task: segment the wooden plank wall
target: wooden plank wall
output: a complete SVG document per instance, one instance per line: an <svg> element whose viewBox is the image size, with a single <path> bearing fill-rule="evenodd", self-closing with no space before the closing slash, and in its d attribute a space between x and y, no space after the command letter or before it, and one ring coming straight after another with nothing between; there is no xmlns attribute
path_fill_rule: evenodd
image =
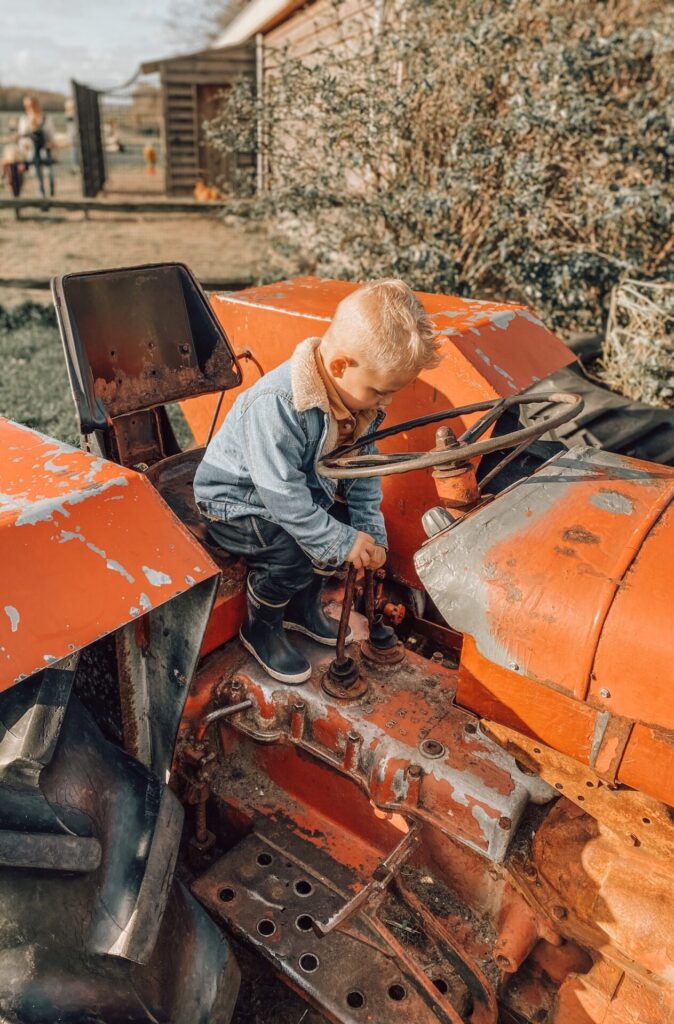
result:
<svg viewBox="0 0 674 1024"><path fill-rule="evenodd" d="M162 62L160 68L163 95L166 154L166 192L170 195L191 193L197 181L205 176L205 168L200 166L199 152L202 130L198 106L198 87L204 85L226 87L232 84L242 75L255 77L255 51L253 45L216 50L210 50Z"/></svg>
<svg viewBox="0 0 674 1024"><path fill-rule="evenodd" d="M316 0L297 12L265 36L264 45L265 70L270 73L278 64L281 54L286 51L291 58L301 58L307 65L329 60L341 66L362 49L364 35L369 35L373 32L377 17L382 17L386 6L384 0L345 0L337 5L331 0Z"/></svg>
<svg viewBox="0 0 674 1024"><path fill-rule="evenodd" d="M264 88L274 75L285 56L311 66L328 61L341 69L352 64L355 72L364 55L374 43L378 27L394 17L400 17L406 0L343 0L337 4L332 0L315 0L298 10L278 26L265 34L262 46L262 69L257 71ZM273 153L261 165L258 172L260 187L264 188L273 170ZM289 148L293 147L292 128L288 123L288 135L280 145Z"/></svg>

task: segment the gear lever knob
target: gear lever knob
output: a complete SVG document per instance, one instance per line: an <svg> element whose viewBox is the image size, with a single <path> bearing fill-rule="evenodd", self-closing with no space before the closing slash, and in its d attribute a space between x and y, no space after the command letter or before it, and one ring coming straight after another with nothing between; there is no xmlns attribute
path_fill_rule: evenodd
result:
<svg viewBox="0 0 674 1024"><path fill-rule="evenodd" d="M422 517L422 526L428 538L431 538L441 532L449 526L455 521L451 514L444 508L440 506L434 506L426 511Z"/></svg>

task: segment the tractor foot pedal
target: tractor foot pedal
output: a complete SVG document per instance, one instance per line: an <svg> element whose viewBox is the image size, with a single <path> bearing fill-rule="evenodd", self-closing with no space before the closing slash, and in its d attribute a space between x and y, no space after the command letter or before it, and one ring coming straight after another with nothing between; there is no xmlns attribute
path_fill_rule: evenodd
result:
<svg viewBox="0 0 674 1024"><path fill-rule="evenodd" d="M281 978L331 1021L352 1024L368 1020L383 1024L399 1024L402 1017L417 1024L461 1024L463 1018L446 996L416 969L411 971L386 939L386 930L375 926L367 914L359 912L349 916L348 923L318 937L316 926L335 917L354 894L341 891L325 874L324 864L319 875L308 866L302 850L296 851L291 836L287 836L292 852L258 832L252 832L191 885L194 895L219 921L263 955Z"/></svg>

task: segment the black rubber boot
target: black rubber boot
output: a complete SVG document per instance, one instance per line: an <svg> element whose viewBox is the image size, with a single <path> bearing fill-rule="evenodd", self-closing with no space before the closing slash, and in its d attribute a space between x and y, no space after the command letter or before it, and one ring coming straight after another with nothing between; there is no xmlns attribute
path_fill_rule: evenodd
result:
<svg viewBox="0 0 674 1024"><path fill-rule="evenodd" d="M283 617L287 604L271 605L258 600L249 584L247 590L247 617L239 632L240 639L245 648L251 653L273 679L286 684L295 685L305 682L311 676L311 667L307 659L290 644L283 630Z"/></svg>
<svg viewBox="0 0 674 1024"><path fill-rule="evenodd" d="M314 574L314 578L310 584L292 597L285 611L284 628L291 630L295 630L303 633L319 643L329 646L336 646L339 624L337 620L326 615L321 600L323 577L318 574ZM348 645L353 639L353 634L349 626L345 641Z"/></svg>

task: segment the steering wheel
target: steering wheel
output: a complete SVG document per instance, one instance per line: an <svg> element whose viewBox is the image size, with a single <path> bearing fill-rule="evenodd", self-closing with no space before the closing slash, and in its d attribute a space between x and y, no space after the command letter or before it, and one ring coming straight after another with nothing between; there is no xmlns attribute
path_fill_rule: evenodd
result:
<svg viewBox="0 0 674 1024"><path fill-rule="evenodd" d="M320 459L317 467L324 476L333 479L354 479L398 474L431 467L435 468L452 466L498 450L516 449L507 457L508 461L536 439L574 418L583 409L584 401L579 395L563 392L540 392L521 394L447 410L394 425L358 439L351 444L338 447ZM419 427L476 412L485 412L451 447L433 449L426 452L401 452L382 454L348 454L376 441ZM546 420L493 438L478 440L498 417L510 408L542 403L560 408Z"/></svg>

